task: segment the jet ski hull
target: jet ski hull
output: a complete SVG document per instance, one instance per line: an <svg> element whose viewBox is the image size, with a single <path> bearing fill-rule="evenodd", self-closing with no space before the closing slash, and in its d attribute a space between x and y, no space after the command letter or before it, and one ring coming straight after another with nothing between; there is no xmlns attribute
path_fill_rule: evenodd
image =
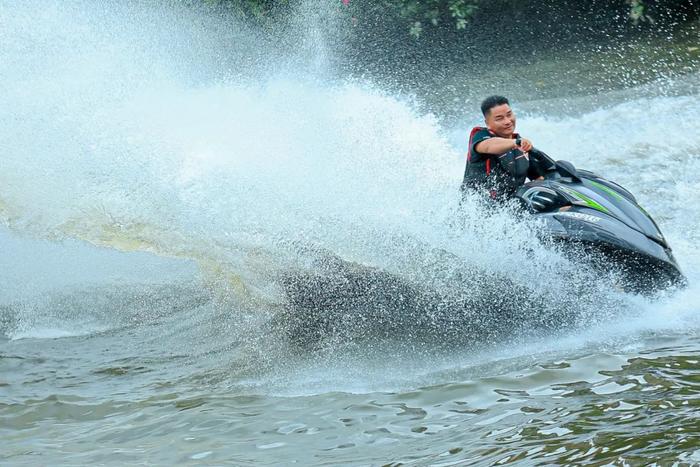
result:
<svg viewBox="0 0 700 467"><path fill-rule="evenodd" d="M564 213L550 213L537 215L544 221L543 235L563 246L562 250L571 258L575 260L589 261L602 269L618 273L623 279L625 290L641 293L651 293L672 287L684 286L686 281L675 258L671 249L624 225L594 214L587 213L585 208L581 210L571 210Z"/></svg>
<svg viewBox="0 0 700 467"><path fill-rule="evenodd" d="M615 183L587 171L577 170L568 162L552 162L553 168L544 179L528 183L519 189L516 195L536 218L542 221L542 236L567 245L563 249L571 258L591 261L603 269L618 272L624 279L624 289L649 295L670 287L685 286L686 280L670 248L658 226L630 192Z"/></svg>

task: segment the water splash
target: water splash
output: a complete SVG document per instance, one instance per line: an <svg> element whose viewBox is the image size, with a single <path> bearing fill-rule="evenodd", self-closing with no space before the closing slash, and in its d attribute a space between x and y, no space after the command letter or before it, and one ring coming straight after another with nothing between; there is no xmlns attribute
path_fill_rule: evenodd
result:
<svg viewBox="0 0 700 467"><path fill-rule="evenodd" d="M459 213L458 188L463 170L463 154L448 143L447 134L435 116L420 113L412 99L387 93L375 84L359 81L341 81L322 75L327 68L291 59L275 68L276 53L261 47L255 57L237 54L221 68L207 58L222 45L206 35L202 43L194 40L201 31L173 13L160 20L148 9L113 7L103 14L82 3L54 3L37 19L30 4L4 13L2 64L8 90L0 96L0 220L16 233L56 241L75 239L121 251L138 251L192 260L198 264L202 283L217 298L209 311L218 320L232 319L219 311L280 316L289 300L288 277L345 281L348 270L383 272L385 279L426 291L417 307L448 317L451 304L472 300L471 313L489 307L481 299L502 295L523 318L540 319L539 313L564 309L578 311L571 324L592 326L656 308L609 287L609 278L565 260L556 249L536 241L537 222L522 222L507 211L488 213L471 201ZM565 158L623 183L658 217L691 281L699 275L693 246L700 216L684 200L696 193L691 176L658 166L646 154L667 150L668 157L692 165L697 162L697 139L680 137L697 113L696 96L647 98L621 103L583 115L561 118L550 115L521 118L520 129L556 158ZM233 348L244 338L251 353L275 366L289 349L283 346L273 350L260 344L269 327L262 325L252 337L227 337ZM658 129L658 116L676 132L671 144ZM198 43L192 51L170 45ZM396 292L388 286L378 291L385 297ZM243 28L236 37L254 41ZM406 321L390 322L397 333ZM437 326L438 339L451 329ZM484 287L480 278L499 278ZM154 25L146 31L140 26L148 20ZM630 161L638 170L628 171Z"/></svg>

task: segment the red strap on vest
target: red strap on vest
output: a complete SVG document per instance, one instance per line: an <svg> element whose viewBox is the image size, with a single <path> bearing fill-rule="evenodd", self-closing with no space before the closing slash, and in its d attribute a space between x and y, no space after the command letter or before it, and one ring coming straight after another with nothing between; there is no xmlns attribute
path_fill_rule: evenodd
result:
<svg viewBox="0 0 700 467"><path fill-rule="evenodd" d="M471 161L472 143L474 135L477 133L484 128L478 127L473 127L471 131L469 137L468 150L467 157L467 161Z"/></svg>

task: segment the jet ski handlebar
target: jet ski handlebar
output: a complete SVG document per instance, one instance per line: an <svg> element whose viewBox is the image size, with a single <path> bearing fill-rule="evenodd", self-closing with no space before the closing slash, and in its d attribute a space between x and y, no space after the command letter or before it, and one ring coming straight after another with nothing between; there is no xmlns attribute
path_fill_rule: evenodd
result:
<svg viewBox="0 0 700 467"><path fill-rule="evenodd" d="M581 182L580 177L574 165L570 162L562 160L556 161L545 153L533 147L530 151L530 158L546 173L557 173L562 177L570 178L576 182Z"/></svg>

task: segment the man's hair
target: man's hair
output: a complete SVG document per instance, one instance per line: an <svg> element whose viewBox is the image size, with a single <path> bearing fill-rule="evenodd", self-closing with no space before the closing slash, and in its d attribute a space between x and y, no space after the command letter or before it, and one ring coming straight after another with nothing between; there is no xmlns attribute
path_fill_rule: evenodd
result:
<svg viewBox="0 0 700 467"><path fill-rule="evenodd" d="M502 96L496 95L488 97L482 101L481 106L481 111L485 117L491 109L497 106L505 104L510 104L507 98Z"/></svg>

